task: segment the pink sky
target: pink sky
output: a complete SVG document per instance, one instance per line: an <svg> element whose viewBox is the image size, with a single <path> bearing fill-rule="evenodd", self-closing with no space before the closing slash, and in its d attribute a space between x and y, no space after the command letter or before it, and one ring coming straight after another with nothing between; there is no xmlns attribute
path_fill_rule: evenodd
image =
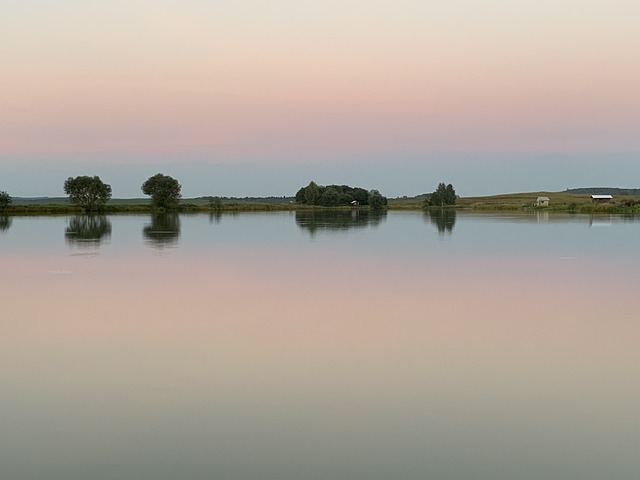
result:
<svg viewBox="0 0 640 480"><path fill-rule="evenodd" d="M0 163L15 163L15 159L54 163L62 159L119 165L133 157L140 163L153 164L161 155L164 163L179 165L193 155L210 164L248 161L262 163L321 161L329 164L356 157L365 164L374 153L387 153L401 163L403 151L421 155L426 159L441 151L598 154L640 151L640 59L638 55L640 4L629 0L597 1L514 2L505 0L440 2L410 0L371 2L360 0L306 2L254 0L226 5L195 0L85 2L70 0L55 2L28 0L4 6L1 24Z"/></svg>

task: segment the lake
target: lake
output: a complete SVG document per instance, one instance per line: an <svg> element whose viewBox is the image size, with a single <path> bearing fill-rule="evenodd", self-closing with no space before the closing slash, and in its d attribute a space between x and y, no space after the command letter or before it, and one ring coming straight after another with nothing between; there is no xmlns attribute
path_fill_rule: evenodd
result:
<svg viewBox="0 0 640 480"><path fill-rule="evenodd" d="M356 211L328 213L292 212L208 215L62 217L0 217L0 427L0 477L9 480L172 480L176 479L287 480L465 480L627 480L638 477L640 430L640 368L638 297L640 217L556 215L546 213L390 212L379 216Z"/></svg>

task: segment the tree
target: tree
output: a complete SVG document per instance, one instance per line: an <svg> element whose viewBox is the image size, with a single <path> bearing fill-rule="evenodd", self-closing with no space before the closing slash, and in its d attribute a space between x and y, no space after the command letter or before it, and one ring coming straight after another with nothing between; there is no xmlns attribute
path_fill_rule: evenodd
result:
<svg viewBox="0 0 640 480"><path fill-rule="evenodd" d="M150 196L154 207L163 208L171 208L176 206L181 196L181 186L177 180L169 176L158 173L145 181L141 188L143 193Z"/></svg>
<svg viewBox="0 0 640 480"><path fill-rule="evenodd" d="M317 184L312 180L305 189L304 197L307 204L313 205L317 204L320 197L320 193Z"/></svg>
<svg viewBox="0 0 640 480"><path fill-rule="evenodd" d="M0 191L0 210L6 209L12 203L12 199L10 195L5 191Z"/></svg>
<svg viewBox="0 0 640 480"><path fill-rule="evenodd" d="M111 197L112 191L110 185L106 184L97 176L78 176L74 178L70 177L64 183L64 192L69 195L70 202L80 206L89 211L93 211L101 209L104 205Z"/></svg>
<svg viewBox="0 0 640 480"><path fill-rule="evenodd" d="M338 206L340 203L340 194L335 188L331 187L327 187L320 197L318 203L324 206Z"/></svg>
<svg viewBox="0 0 640 480"><path fill-rule="evenodd" d="M457 198L457 196L453 187L451 183L446 186L445 193L445 201L447 205L455 205Z"/></svg>
<svg viewBox="0 0 640 480"><path fill-rule="evenodd" d="M446 185L441 182L438 186L436 190L431 194L425 202L425 206L444 206L455 205L457 197L454 189L451 184Z"/></svg>
<svg viewBox="0 0 640 480"><path fill-rule="evenodd" d="M387 198L381 195L378 190L371 190L369 193L368 200L369 208L372 210L382 210L387 204Z"/></svg>
<svg viewBox="0 0 640 480"><path fill-rule="evenodd" d="M354 199L357 204L363 206L368 205L369 201L370 192L360 187L353 187L346 185L330 185L326 186L318 185L312 181L305 187L300 188L295 195L295 201L299 204L315 205L328 207L347 206L351 206ZM383 201L383 205L386 205L386 198L382 197Z"/></svg>

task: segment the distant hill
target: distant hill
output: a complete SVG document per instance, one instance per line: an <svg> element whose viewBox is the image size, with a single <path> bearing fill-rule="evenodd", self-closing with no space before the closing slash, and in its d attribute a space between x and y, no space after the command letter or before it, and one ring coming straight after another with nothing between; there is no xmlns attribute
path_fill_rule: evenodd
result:
<svg viewBox="0 0 640 480"><path fill-rule="evenodd" d="M565 190L565 193L580 194L598 194L605 195L630 196L640 196L640 189L626 188L604 187L588 187L586 188L579 188L569 189Z"/></svg>

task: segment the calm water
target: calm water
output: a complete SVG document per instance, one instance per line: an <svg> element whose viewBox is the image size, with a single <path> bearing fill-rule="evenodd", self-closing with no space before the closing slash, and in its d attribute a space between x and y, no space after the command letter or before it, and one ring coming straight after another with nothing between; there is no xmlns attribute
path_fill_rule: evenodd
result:
<svg viewBox="0 0 640 480"><path fill-rule="evenodd" d="M630 480L640 473L640 368L638 296L640 222L638 218L536 215L390 213L384 216L317 215L288 213L228 215L0 218L0 478L8 480L130 479L425 480Z"/></svg>

